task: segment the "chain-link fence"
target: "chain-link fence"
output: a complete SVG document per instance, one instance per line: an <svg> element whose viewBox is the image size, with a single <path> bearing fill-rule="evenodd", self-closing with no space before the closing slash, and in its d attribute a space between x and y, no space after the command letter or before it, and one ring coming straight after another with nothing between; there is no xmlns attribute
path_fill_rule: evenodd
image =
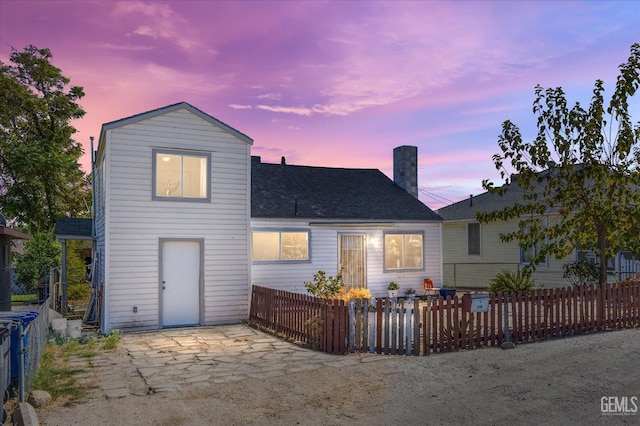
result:
<svg viewBox="0 0 640 426"><path fill-rule="evenodd" d="M24 396L24 392L28 390L38 371L41 357L47 342L48 328L49 321L47 304L41 304L36 306L20 306L9 312L0 312L0 327L8 328L11 334L10 353L10 384L19 391L22 400Z"/></svg>
<svg viewBox="0 0 640 426"><path fill-rule="evenodd" d="M17 298L12 303L10 311L0 312L0 328L8 331L8 341L9 355L2 359L3 367L0 372L3 387L7 390L13 389L19 392L21 400L25 399L23 394L28 390L38 371L41 357L47 341L49 322L49 308L47 302L49 295L49 284L48 269L38 268L39 279L37 287L20 285L18 278L19 272L17 268L11 267L8 274L11 284L12 299Z"/></svg>

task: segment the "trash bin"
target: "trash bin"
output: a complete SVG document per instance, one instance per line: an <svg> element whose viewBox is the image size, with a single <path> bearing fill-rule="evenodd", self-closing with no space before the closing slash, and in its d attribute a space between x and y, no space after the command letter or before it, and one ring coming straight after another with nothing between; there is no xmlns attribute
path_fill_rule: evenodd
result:
<svg viewBox="0 0 640 426"><path fill-rule="evenodd" d="M10 369L11 371L10 357L10 352L11 348L10 344L11 330L11 326L5 326L0 328L0 396L1 394L4 402L6 401L11 380Z"/></svg>
<svg viewBox="0 0 640 426"><path fill-rule="evenodd" d="M440 296L446 299L449 296L453 298L456 294L456 289L446 288L441 288L440 291Z"/></svg>
<svg viewBox="0 0 640 426"><path fill-rule="evenodd" d="M20 358L20 346L19 342L20 336L20 328L17 326L11 328L10 341L10 355L11 377L13 379L19 379ZM23 338L23 347L28 348L29 332L27 327L32 321L36 319L39 314L38 312L11 312L11 315L4 315L0 316L0 322L5 321L5 327L7 320L12 320L16 322L21 322L23 328L26 332ZM29 361L28 357L25 361L25 370L28 370L29 366Z"/></svg>

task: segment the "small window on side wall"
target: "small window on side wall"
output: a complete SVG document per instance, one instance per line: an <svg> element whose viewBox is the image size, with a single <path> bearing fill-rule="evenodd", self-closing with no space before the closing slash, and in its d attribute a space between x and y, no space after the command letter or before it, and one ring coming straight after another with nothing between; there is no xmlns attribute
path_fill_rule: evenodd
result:
<svg viewBox="0 0 640 426"><path fill-rule="evenodd" d="M153 150L153 178L152 199L157 200L189 201L198 202L209 202L211 198L210 181L210 155L206 153L191 152L168 150Z"/></svg>
<svg viewBox="0 0 640 426"><path fill-rule="evenodd" d="M481 256L481 227L480 223L467 223L467 232L468 254L470 256Z"/></svg>
<svg viewBox="0 0 640 426"><path fill-rule="evenodd" d="M423 269L424 250L423 247L423 234L399 233L388 233L384 235L385 265L385 270L418 269Z"/></svg>

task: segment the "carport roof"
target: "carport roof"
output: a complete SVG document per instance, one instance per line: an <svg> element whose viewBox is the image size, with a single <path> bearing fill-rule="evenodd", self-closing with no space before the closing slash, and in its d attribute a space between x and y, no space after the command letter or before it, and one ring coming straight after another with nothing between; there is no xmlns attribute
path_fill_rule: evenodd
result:
<svg viewBox="0 0 640 426"><path fill-rule="evenodd" d="M58 240L89 240L93 239L92 231L93 225L92 219L86 218L58 218L55 225L54 234Z"/></svg>

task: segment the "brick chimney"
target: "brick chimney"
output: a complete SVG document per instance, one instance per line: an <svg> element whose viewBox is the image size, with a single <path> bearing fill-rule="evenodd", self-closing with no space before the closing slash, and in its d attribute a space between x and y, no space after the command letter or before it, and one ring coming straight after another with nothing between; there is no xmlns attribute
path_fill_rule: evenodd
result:
<svg viewBox="0 0 640 426"><path fill-rule="evenodd" d="M393 152L394 164L394 182L416 198L418 198L418 184L417 161L417 147L404 145L399 147L394 148Z"/></svg>

